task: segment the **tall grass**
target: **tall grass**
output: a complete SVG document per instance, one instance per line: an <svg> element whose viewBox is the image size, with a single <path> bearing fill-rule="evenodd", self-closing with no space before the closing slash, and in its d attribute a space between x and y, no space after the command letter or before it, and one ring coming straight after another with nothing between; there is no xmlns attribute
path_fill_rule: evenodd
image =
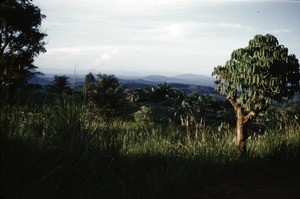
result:
<svg viewBox="0 0 300 199"><path fill-rule="evenodd" d="M248 138L248 151L246 156L240 157L234 145L235 134L234 130L221 134L207 128L207 138L205 142L199 139L193 140L187 139L186 130L179 127L153 124L149 125L141 122L118 120L106 121L100 118L94 117L84 108L70 103L59 103L52 106L44 106L38 109L33 109L26 107L2 107L0 111L1 153L1 184L3 196L9 198L100 198L146 198L192 196L200 195L205 184L214 182L221 178L232 175L249 173L253 170L262 168L266 164L294 161L299 158L300 142L300 127L295 125L288 135L275 130L271 130L265 135Z"/></svg>

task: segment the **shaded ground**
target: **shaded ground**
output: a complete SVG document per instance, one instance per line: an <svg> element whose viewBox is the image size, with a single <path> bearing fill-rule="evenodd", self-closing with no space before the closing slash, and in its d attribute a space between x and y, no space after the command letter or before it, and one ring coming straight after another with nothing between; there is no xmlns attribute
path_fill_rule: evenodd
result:
<svg viewBox="0 0 300 199"><path fill-rule="evenodd" d="M259 198L268 199L266 198L275 199L300 199L300 168L299 164L290 165L278 166L268 169L243 177L232 177L231 179L223 180L216 185L207 186L204 191L204 193L194 198L217 198L248 199Z"/></svg>
<svg viewBox="0 0 300 199"><path fill-rule="evenodd" d="M192 193L187 196L170 195L166 195L157 198L178 198L207 199L251 199L255 198L262 199L300 199L300 163L296 164L289 164L291 165L285 163L285 165L278 165L274 166L272 165L268 168L264 166L262 170L257 171L235 176L219 177L220 179L211 182L200 188L198 193ZM9 198L29 198L20 195L13 197L6 197ZM117 198L115 197L102 197L105 198ZM53 197L50 196L46 198L54 198L54 194ZM132 196L127 198L137 198ZM79 196L77 198L85 198ZM71 198L69 197L62 197L64 198ZM92 198L98 198L96 197L89 197ZM62 198L60 197L55 197L56 198ZM36 197L29 197L34 198Z"/></svg>

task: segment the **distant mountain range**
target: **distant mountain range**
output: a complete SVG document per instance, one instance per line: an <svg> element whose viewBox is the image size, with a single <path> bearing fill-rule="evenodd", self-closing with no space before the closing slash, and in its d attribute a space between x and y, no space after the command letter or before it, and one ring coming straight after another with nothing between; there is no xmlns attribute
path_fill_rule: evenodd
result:
<svg viewBox="0 0 300 199"><path fill-rule="evenodd" d="M39 84L43 86L51 84L53 80L53 76L49 76L45 75L46 76L36 76L32 77L29 81L29 83L35 84Z"/></svg>
<svg viewBox="0 0 300 199"><path fill-rule="evenodd" d="M140 77L136 76L137 77L129 76L117 76L119 83L123 85L126 89L142 89L148 86L153 86L164 83L168 83L172 88L180 90L188 94L195 92L202 95L209 94L215 96L219 96L219 93L214 90L214 78L200 75L190 74L183 74L171 77L156 75L152 75ZM46 86L52 84L55 75L47 74L44 76L40 76L34 77L28 82L35 84L39 84L45 87ZM69 83L74 87L78 87L78 88L82 87L85 80L85 75L67 75L69 78Z"/></svg>
<svg viewBox="0 0 300 199"><path fill-rule="evenodd" d="M145 84L150 85L162 83L166 82L167 83L175 83L191 85L196 85L203 86L214 87L214 80L212 77L202 76L204 75L187 74L184 74L171 77L170 77L158 75L153 75L141 77L131 78L133 77L121 77L123 76L118 77L120 82L120 83L125 82L133 82Z"/></svg>
<svg viewBox="0 0 300 199"><path fill-rule="evenodd" d="M171 77L170 77L158 75L152 75L140 77L126 76L116 76L121 84L131 84L152 85L156 85L161 83L165 83L165 82L170 84L173 83L191 85L214 87L214 80L212 77L202 76L204 75L187 74L184 74ZM40 76L34 77L28 82L33 83L43 85L43 86L51 84L53 80L54 75L48 74L44 75L46 76ZM69 81L71 84L76 83L76 85L80 85L84 83L85 75L76 75L76 77L73 75L68 76L70 77Z"/></svg>

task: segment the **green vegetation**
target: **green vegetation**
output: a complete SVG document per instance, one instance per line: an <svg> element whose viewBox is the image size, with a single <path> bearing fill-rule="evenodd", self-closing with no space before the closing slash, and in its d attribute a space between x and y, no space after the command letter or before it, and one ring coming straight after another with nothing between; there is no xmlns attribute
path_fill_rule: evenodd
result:
<svg viewBox="0 0 300 199"><path fill-rule="evenodd" d="M243 139L239 139L232 130L236 125L230 111L230 103L219 98L193 93L188 95L181 90L176 90L166 83L135 90L125 90L113 75L108 76L99 74L97 81L91 72L86 77L82 88L68 86L68 76L55 76L52 84L45 89L35 90L27 84L28 78L35 74L34 57L45 51L43 39L46 35L39 30L41 21L45 16L40 13L40 9L32 4L30 0L5 0L0 3L1 12L0 17L0 92L1 96L0 119L1 168L0 175L1 182L0 197L7 198L210 198L207 187L236 177L243 180L257 172L272 171L278 165L283 168L300 167L300 104L287 102L271 106L270 100L285 98L291 99L295 92L299 91L299 64L295 57L287 54L287 49L279 46L275 36L256 36L246 49L240 49L232 53L232 59L223 67L216 68L214 73L219 75L218 89L228 95L229 100L244 120L243 126L247 124L248 137L242 128ZM243 156L236 149L234 140L248 142L248 149L244 148ZM244 109L250 114L251 120L245 122ZM256 118L259 112L268 106L268 110ZM192 85L188 90L197 90Z"/></svg>
<svg viewBox="0 0 300 199"><path fill-rule="evenodd" d="M246 151L246 140L247 138L245 130L247 123L256 118L260 112L264 111L270 106L273 101L289 100L293 98L295 93L299 91L299 85L300 77L299 64L298 60L294 54L288 54L288 49L281 45L279 43L275 36L268 34L264 36L257 35L249 41L249 45L247 47L234 50L231 55L231 59L223 66L219 66L214 69L213 75L217 75L216 88L221 94L225 94L236 112L237 122L237 137L236 144L239 150L242 152Z"/></svg>
<svg viewBox="0 0 300 199"><path fill-rule="evenodd" d="M40 8L32 4L32 0L2 0L0 3L0 77L0 101L11 102L17 89L21 87L26 87L30 78L36 74L40 74L36 71L37 67L33 65L35 56L46 51L44 47L45 43L44 39L47 35L41 32L41 26L42 20L46 17L41 12Z"/></svg>
<svg viewBox="0 0 300 199"><path fill-rule="evenodd" d="M185 127L179 125L156 122L151 121L155 117L154 104L148 104L152 109L146 108L144 103L127 103L131 109L132 119L126 118L106 120L100 115L91 114L90 110L68 98L64 97L52 104L41 106L2 106L0 117L1 145L1 192L5 198L19 197L32 198L100 198L146 198L169 197L188 197L201 196L207 185L237 174L243 176L251 175L252 172L269 168L269 164L295 164L300 158L300 138L299 113L292 112L293 108L275 108L264 118L267 120L285 111L284 115L294 117L293 120L286 118L289 122L288 131L281 130L271 122L264 134L258 135L253 134L248 139L248 148L246 156L241 157L235 147L235 132L231 129L218 132L217 126L209 125L202 129L205 134L205 141L200 138L188 138ZM299 107L298 103L293 107Z"/></svg>
<svg viewBox="0 0 300 199"><path fill-rule="evenodd" d="M53 85L48 86L47 90L49 91L47 92L54 92L62 94L65 93L71 94L71 88L67 85L69 85L68 79L70 78L65 75L63 75L61 76L56 75L54 76L54 80L52 84Z"/></svg>

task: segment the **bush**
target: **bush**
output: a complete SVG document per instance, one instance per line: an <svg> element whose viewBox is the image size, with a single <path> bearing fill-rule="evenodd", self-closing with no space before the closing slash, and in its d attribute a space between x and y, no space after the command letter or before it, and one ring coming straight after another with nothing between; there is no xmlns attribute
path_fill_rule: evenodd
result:
<svg viewBox="0 0 300 199"><path fill-rule="evenodd" d="M148 124L153 124L152 113L152 112L151 108L150 108L146 106L141 106L139 111L138 111L134 113L133 114L135 121L139 123Z"/></svg>
<svg viewBox="0 0 300 199"><path fill-rule="evenodd" d="M124 89L119 83L116 77L112 75L107 75L109 76L99 74L98 77L98 81L95 87L95 91L93 94L92 99L97 109L97 112L102 116L107 119L120 116L122 113L123 107L125 102L125 98Z"/></svg>

